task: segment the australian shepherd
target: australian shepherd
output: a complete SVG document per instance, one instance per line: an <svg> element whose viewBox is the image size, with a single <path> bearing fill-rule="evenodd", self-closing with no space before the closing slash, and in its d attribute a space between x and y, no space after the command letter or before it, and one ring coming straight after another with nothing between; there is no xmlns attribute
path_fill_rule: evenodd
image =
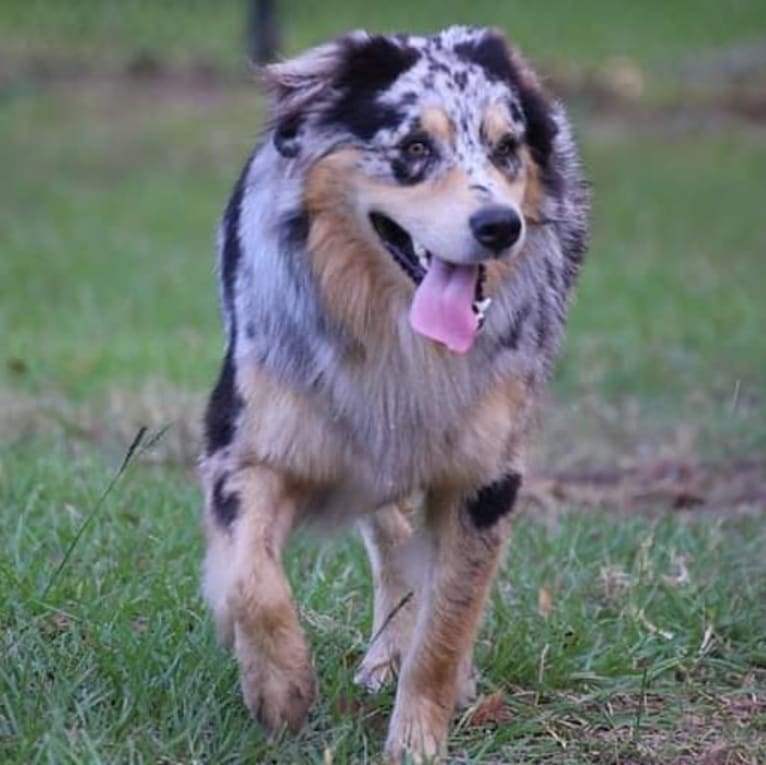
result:
<svg viewBox="0 0 766 765"><path fill-rule="evenodd" d="M271 105L269 125L234 188L220 227L218 270L226 349L219 378L208 402L201 472L205 496L204 524L207 542L203 588L221 638L238 659L244 701L269 732L299 729L317 691L312 661L280 559L293 527L310 519L350 519L359 527L374 580L373 639L355 678L370 691L396 680L396 699L384 750L389 761L443 757L450 718L474 694L473 643L510 528L509 517L521 481L525 439L563 332L569 300L587 245L589 194L564 108L546 95L529 65L497 30L454 27L432 36L382 35L354 32L265 70Z"/></svg>

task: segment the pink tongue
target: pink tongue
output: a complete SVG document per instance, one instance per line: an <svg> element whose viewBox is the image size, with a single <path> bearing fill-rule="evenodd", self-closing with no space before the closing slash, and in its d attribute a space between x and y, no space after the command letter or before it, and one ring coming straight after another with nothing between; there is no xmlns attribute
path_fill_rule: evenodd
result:
<svg viewBox="0 0 766 765"><path fill-rule="evenodd" d="M411 326L416 332L444 344L451 350L458 353L464 353L469 350L473 343L479 328L478 319L472 308L478 274L478 266L454 265L433 256L426 275L416 291L409 315Z"/></svg>

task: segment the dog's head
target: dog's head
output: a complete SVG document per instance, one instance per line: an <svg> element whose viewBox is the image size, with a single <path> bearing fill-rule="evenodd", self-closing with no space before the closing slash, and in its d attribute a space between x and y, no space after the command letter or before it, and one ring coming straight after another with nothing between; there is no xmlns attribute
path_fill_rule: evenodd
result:
<svg viewBox="0 0 766 765"><path fill-rule="evenodd" d="M317 271L327 290L340 293L359 329L374 321L364 283L373 291L411 291L411 327L461 353L469 349L480 326L491 291L523 249L528 227L539 222L543 200L557 183L550 156L557 128L553 109L528 66L496 30L451 28L433 37L370 35L359 31L267 69L266 78L273 97L273 141L279 153L290 160L288 172L302 173L305 207L309 217L309 246Z"/></svg>

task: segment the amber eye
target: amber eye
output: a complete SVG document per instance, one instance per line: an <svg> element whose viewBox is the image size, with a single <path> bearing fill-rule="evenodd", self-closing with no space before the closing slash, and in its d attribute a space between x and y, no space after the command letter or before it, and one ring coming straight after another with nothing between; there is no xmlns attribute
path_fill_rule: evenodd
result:
<svg viewBox="0 0 766 765"><path fill-rule="evenodd" d="M410 158L415 159L419 159L427 157L431 154L431 147L425 140L419 139L415 139L406 143L403 147L404 153Z"/></svg>

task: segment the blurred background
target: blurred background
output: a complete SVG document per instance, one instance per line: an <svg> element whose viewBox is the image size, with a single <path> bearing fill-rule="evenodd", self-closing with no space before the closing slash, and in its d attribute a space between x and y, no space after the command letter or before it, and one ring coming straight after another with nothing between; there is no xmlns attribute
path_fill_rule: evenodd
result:
<svg viewBox="0 0 766 765"><path fill-rule="evenodd" d="M290 54L353 27L429 31L451 23L491 24L503 28L544 74L549 89L565 98L574 114L594 190L594 238L552 393L555 402L543 432L544 461L564 470L594 463L661 457L682 460L747 458L766 443L764 396L766 385L766 238L762 212L766 174L766 5L756 0L623 3L557 0L545 3L434 0L361 4L346 1L74 0L65 3L5 0L0 5L0 207L1 437L15 439L57 431L86 444L122 443L138 422L173 423L164 440L165 457L189 462L195 454L200 394L214 377L221 350L213 277L213 232L218 214L265 117L250 58Z"/></svg>

